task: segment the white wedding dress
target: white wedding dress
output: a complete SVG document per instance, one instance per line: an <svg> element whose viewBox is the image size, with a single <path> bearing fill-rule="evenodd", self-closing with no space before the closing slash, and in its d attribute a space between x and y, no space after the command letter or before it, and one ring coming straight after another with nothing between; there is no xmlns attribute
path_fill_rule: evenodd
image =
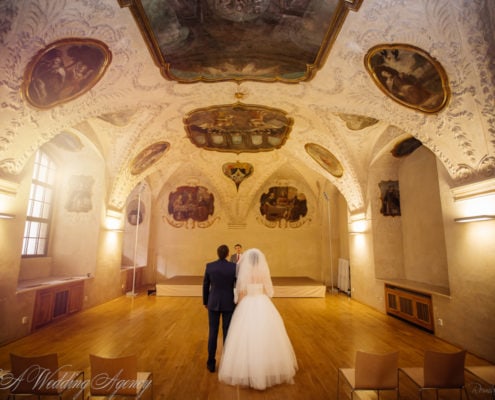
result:
<svg viewBox="0 0 495 400"><path fill-rule="evenodd" d="M219 380L230 385L248 386L260 390L281 383L293 383L293 378L298 367L294 351L281 316L269 297L264 292L264 285L260 283L251 283L246 285L246 294L238 304L233 315L225 343L219 368Z"/></svg>

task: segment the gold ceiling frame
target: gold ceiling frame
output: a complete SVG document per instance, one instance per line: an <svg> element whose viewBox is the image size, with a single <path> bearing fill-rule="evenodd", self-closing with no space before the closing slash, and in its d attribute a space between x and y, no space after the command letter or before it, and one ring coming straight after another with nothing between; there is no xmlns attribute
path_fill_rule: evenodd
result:
<svg viewBox="0 0 495 400"><path fill-rule="evenodd" d="M225 76L217 75L210 76L206 74L201 70L197 73L187 77L174 73L174 69L171 62L167 61L167 56L160 48L156 33L153 29L152 25L141 0L118 0L121 9L125 7L129 8L134 18L155 63L160 70L161 74L165 79L184 83L207 82L236 81L250 81L273 82L295 83L311 80L322 66L327 58L330 51L350 10L358 12L363 0L335 0L337 3L335 9L331 15L331 19L322 40L315 58L310 62L306 62L305 71L300 70L297 74L281 74L265 75L248 72L243 70L237 73ZM164 0L163 6L172 7ZM197 3L199 7L207 1L203 3Z"/></svg>

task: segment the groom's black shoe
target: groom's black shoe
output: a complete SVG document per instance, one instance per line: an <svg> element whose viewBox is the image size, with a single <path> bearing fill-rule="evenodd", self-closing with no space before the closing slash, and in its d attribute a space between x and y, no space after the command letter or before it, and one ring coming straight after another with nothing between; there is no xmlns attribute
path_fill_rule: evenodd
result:
<svg viewBox="0 0 495 400"><path fill-rule="evenodd" d="M215 361L207 361L207 368L211 373L215 372Z"/></svg>

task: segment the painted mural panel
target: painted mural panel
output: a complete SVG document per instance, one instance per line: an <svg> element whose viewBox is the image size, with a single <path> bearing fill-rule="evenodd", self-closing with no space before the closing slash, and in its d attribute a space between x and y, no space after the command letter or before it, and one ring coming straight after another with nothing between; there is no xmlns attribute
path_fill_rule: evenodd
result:
<svg viewBox="0 0 495 400"><path fill-rule="evenodd" d="M299 192L297 188L290 186L274 186L269 188L268 192L263 193L260 198L260 213L267 221L272 222L284 220L290 223L303 220L308 211L306 197L303 193Z"/></svg>
<svg viewBox="0 0 495 400"><path fill-rule="evenodd" d="M382 215L387 216L400 216L401 214L400 200L399 183L398 181L380 181L379 185L381 196L382 205L380 211Z"/></svg>
<svg viewBox="0 0 495 400"><path fill-rule="evenodd" d="M68 194L65 209L70 212L81 212L85 213L91 211L93 207L92 200L92 189L94 182L94 178L91 176L85 176L80 175L76 176L71 176L68 183Z"/></svg>
<svg viewBox="0 0 495 400"><path fill-rule="evenodd" d="M214 198L213 194L209 192L207 188L203 186L181 186L169 194L168 203L168 216L164 217L173 227L184 227L188 228L197 226L202 228L210 226L215 220L213 217L214 211Z"/></svg>
<svg viewBox="0 0 495 400"><path fill-rule="evenodd" d="M244 152L252 152L269 151L280 148L284 145L291 130L293 121L283 110L257 105L251 105L240 103L215 106L193 110L184 117L184 123L187 134L192 143L197 147L210 150L239 153Z"/></svg>

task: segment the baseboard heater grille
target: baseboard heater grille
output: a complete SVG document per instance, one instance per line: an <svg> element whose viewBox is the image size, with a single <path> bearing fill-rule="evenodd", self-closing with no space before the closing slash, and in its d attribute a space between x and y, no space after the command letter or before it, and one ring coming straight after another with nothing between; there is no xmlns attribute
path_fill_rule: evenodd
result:
<svg viewBox="0 0 495 400"><path fill-rule="evenodd" d="M432 298L430 294L425 293L391 284L385 284L385 290L386 310L387 314L397 317L416 325L433 333L434 331Z"/></svg>

